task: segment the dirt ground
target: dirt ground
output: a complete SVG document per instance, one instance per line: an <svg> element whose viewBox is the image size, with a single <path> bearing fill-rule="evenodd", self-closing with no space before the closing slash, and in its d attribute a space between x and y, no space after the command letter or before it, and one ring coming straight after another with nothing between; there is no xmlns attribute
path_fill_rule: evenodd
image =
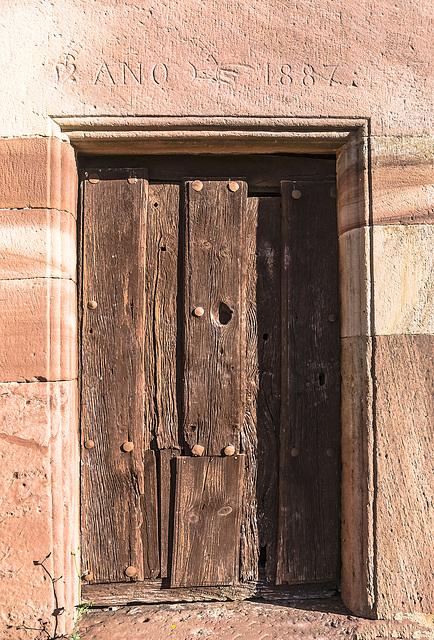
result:
<svg viewBox="0 0 434 640"><path fill-rule="evenodd" d="M346 640L415 639L434 638L434 616L420 616L417 621L398 616L394 621L374 621L352 617L337 597L324 600L310 600L273 603L257 601L166 604L116 607L92 610L83 617L78 626L76 637L82 640L272 640L287 638L297 640L320 640L345 638Z"/></svg>

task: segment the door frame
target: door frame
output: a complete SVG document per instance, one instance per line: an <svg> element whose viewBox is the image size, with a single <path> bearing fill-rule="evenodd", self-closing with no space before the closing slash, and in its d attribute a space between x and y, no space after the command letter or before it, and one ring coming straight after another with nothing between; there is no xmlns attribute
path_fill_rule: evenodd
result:
<svg viewBox="0 0 434 640"><path fill-rule="evenodd" d="M263 154L272 153L309 154L335 154L337 161L337 207L339 246L341 313L342 437L342 522L341 545L342 561L341 584L343 602L357 615L373 617L377 600L375 575L376 559L375 505L376 501L375 434L375 404L372 391L372 349L370 337L373 333L372 218L370 173L370 120L365 118L215 117L158 117L54 117L54 121L78 153L115 155L166 154ZM350 234L354 229L361 229L361 234Z"/></svg>

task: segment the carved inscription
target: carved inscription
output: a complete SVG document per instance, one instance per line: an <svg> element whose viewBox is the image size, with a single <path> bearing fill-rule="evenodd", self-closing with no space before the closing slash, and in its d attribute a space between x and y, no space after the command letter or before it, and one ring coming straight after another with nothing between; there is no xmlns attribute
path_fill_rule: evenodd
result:
<svg viewBox="0 0 434 640"><path fill-rule="evenodd" d="M237 85L255 88L272 87L289 92L328 86L336 88L341 87L359 87L361 80L359 71L340 64L331 64L313 63L309 61L295 61L265 62L253 65L242 62L221 63L214 57L203 62L190 60L180 63L158 60L146 62L126 60L116 61L102 60L92 68L87 65L81 69L74 54L68 53L55 67L56 83L61 84L80 81L85 84L101 87L141 86L154 87L163 90L185 86L198 86L202 83L212 83L224 85L235 89Z"/></svg>

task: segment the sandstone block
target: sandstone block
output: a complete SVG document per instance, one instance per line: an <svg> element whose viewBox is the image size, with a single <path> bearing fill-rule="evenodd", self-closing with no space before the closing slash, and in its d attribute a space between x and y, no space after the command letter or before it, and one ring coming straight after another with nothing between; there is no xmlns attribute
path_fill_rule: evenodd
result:
<svg viewBox="0 0 434 640"><path fill-rule="evenodd" d="M71 214L50 209L2 209L0 213L0 279L7 279L49 277L76 279L76 222Z"/></svg>
<svg viewBox="0 0 434 640"><path fill-rule="evenodd" d="M407 333L416 334L434 333L434 225L391 225L356 229L347 232L340 237L341 289L342 319L342 336L403 334Z"/></svg>
<svg viewBox="0 0 434 640"><path fill-rule="evenodd" d="M50 208L68 212L76 216L77 173L74 150L68 143L61 141L57 138L13 138L0 140L0 208Z"/></svg>
<svg viewBox="0 0 434 640"><path fill-rule="evenodd" d="M2 348L0 352L0 382L67 380L77 377L77 355L76 286L71 280L45 279L8 280L0 281L0 325L2 332Z"/></svg>
<svg viewBox="0 0 434 640"><path fill-rule="evenodd" d="M373 539L373 509L374 503L372 441L372 430L373 418L372 414L373 392L371 369L372 343L371 338L360 337L342 338L341 348L342 398L341 402L342 438L342 565L341 587L343 600L353 613L360 616L375 617L375 595Z"/></svg>
<svg viewBox="0 0 434 640"><path fill-rule="evenodd" d="M354 133L353 139L337 154L337 158L338 216L338 231L340 235L352 229L367 225L369 221L369 198L368 175L368 144L366 139Z"/></svg>
<svg viewBox="0 0 434 640"><path fill-rule="evenodd" d="M408 226L390 226L374 227L372 248L373 254L373 299L375 312L372 332L377 335L400 334L417 334L434 333L434 225L410 225Z"/></svg>
<svg viewBox="0 0 434 640"><path fill-rule="evenodd" d="M371 288L370 239L371 229L364 227L349 231L340 236L339 241L341 312L341 335L345 337L370 335L371 319L371 311L370 307L371 297Z"/></svg>
<svg viewBox="0 0 434 640"><path fill-rule="evenodd" d="M44 564L54 578L61 578L55 585L59 608L65 607L65 612L59 615L58 633L71 628L75 605L78 598L78 577L74 568L72 552L78 548L78 481L77 386L75 381L66 382L19 384L0 384L0 480L3 490L0 499L2 517L0 521L0 579L1 583L0 638L10 640L22 640L36 637L35 631L26 631L25 627L41 629L45 623L48 631L53 631L55 602L53 588L42 567L36 564L49 556Z"/></svg>
<svg viewBox="0 0 434 640"><path fill-rule="evenodd" d="M372 187L373 221L375 225L419 224L417 223L434 224L434 137L403 136L401 137L373 137L371 141Z"/></svg>
<svg viewBox="0 0 434 640"><path fill-rule="evenodd" d="M432 551L434 547L434 476L433 461L434 435L432 427L434 419L434 335L406 335L402 336L377 336L373 342L376 384L376 476L377 480L375 513L376 521L376 570L379 597L377 608L379 617L386 617L399 611L429 614L434 611L434 557Z"/></svg>

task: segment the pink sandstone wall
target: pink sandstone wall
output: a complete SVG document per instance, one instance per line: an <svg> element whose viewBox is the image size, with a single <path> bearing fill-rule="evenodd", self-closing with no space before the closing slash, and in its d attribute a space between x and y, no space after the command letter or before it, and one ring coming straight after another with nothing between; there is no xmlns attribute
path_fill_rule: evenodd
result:
<svg viewBox="0 0 434 640"><path fill-rule="evenodd" d="M310 118L310 122L331 118L366 118L368 130L338 153L342 308L343 418L344 441L343 590L345 601L357 614L384 617L401 612L420 614L434 613L433 341L434 329L434 209L433 10L431 0L389 0L358 3L351 0L286 0L155 2L151 0L5 0L0 6L2 98L0 108L0 269L2 346L0 356L0 446L2 486L0 529L0 630L4 638L35 638L35 632L22 629L53 620L54 596L40 566L32 564L51 553L46 565L56 579L59 603L66 611L58 617L58 632L70 631L79 587L70 553L78 548L77 367L76 333L75 156L64 123L77 116L94 133L104 116L108 132L119 117L154 117L163 127L166 118L195 116L198 129L205 118L262 117Z"/></svg>

